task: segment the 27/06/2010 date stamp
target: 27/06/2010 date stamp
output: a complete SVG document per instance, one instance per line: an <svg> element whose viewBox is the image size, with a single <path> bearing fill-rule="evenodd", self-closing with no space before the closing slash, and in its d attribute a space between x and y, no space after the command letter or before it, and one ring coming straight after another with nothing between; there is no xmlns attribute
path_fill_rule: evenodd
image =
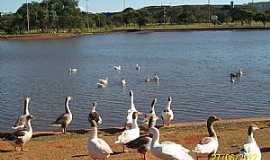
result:
<svg viewBox="0 0 270 160"><path fill-rule="evenodd" d="M256 160L258 157L258 155L254 153L248 153L246 154L235 154L237 155L233 154L216 154L212 155L211 160Z"/></svg>

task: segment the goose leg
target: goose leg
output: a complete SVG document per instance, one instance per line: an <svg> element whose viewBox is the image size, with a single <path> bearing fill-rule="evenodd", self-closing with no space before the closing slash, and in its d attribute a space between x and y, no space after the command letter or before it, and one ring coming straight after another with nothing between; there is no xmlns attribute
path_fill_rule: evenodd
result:
<svg viewBox="0 0 270 160"><path fill-rule="evenodd" d="M146 155L146 153L143 154L144 160L147 160Z"/></svg>
<svg viewBox="0 0 270 160"><path fill-rule="evenodd" d="M211 160L212 154L208 154L208 160Z"/></svg>

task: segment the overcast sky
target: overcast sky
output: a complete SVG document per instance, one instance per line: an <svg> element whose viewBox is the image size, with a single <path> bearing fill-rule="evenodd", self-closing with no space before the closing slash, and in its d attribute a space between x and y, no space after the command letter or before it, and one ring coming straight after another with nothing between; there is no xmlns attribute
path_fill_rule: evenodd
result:
<svg viewBox="0 0 270 160"><path fill-rule="evenodd" d="M79 0L79 2L80 8L85 9L86 7L86 1L88 1L88 7L89 11L96 12L108 12L119 11L123 9L123 0ZM208 0L125 0L126 2L126 7L131 7L136 9L141 8L145 6L156 5L160 5L161 3L171 5L195 4L206 4ZM26 2L26 0L0 0L1 2L0 7L0 11L3 12L15 12L22 4ZM231 0L211 0L212 5L213 4L229 4ZM251 0L234 0L235 5L236 4L241 4L251 2ZM254 2L269 1L270 1L270 0L254 0ZM36 1L40 2L43 0L28 0L29 2L32 1Z"/></svg>

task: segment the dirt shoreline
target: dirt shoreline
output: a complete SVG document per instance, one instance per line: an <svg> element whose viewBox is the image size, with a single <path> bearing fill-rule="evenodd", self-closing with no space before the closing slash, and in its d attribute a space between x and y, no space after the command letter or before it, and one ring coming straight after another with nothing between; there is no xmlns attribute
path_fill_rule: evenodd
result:
<svg viewBox="0 0 270 160"><path fill-rule="evenodd" d="M99 34L108 34L116 32L178 32L197 31L232 31L237 30L242 31L261 30L270 30L270 27L216 27L210 28L206 27L198 28L194 28L190 27L192 28L155 28L135 29L120 29L105 31L90 33L38 33L32 34L12 35L0 35L0 40L19 40L23 41L32 40L54 40L72 38L76 37L92 35Z"/></svg>
<svg viewBox="0 0 270 160"><path fill-rule="evenodd" d="M85 160L89 159L86 146L89 136L89 131L92 129L82 129L78 130L70 130L65 136L59 132L35 132L34 137L25 147L26 151L24 152L15 152L13 147L9 143L0 140L0 160L10 160L19 159L26 160L30 159L39 160L48 160L53 159L60 160L64 159L71 160ZM261 149L263 158L261 160L270 160L270 140L268 135L270 135L270 117L260 117L256 118L223 119L214 126L219 139L219 147L218 154L224 155L227 154L238 154L240 147L247 142L247 129L250 124L254 124L263 129L256 131L254 135L257 142ZM206 122L202 121L192 122L177 123L169 127L163 127L159 126L161 136L160 140L165 141L169 140L181 144L190 150L194 149L195 145L199 142L201 138L208 135L206 127ZM121 132L123 128L107 128L99 129L99 137L105 139L117 154L111 156L109 159L114 160L137 160L141 159L141 155L136 152L136 150L131 150L127 153L121 153L122 148L123 147L114 143L118 136ZM158 160L149 153L147 156L149 160ZM142 134L149 134L148 129L141 129ZM196 160L196 156L193 152L190 153ZM200 160L205 160L205 157L201 157Z"/></svg>

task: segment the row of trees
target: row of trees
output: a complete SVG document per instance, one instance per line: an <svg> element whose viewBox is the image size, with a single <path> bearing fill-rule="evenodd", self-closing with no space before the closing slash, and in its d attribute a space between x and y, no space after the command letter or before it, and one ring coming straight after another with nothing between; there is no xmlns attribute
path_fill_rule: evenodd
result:
<svg viewBox="0 0 270 160"><path fill-rule="evenodd" d="M98 14L88 13L84 11L81 11L78 5L78 0L43 0L41 3L33 2L29 4L29 12L31 31L40 32L47 32L74 31L74 29L79 32L86 31L90 28L110 28L122 26L136 26L140 27L149 24L180 24L203 23L209 22L209 18L208 5L188 6L190 5L178 6L157 6L147 7L137 10L130 8L128 8L121 12L111 13L102 13ZM262 12L257 12L253 6L249 5L237 6L233 8L229 6L211 6L210 9L212 14L218 16L218 20L222 23L233 23L250 24L254 21L261 22L265 25L270 19L270 11ZM15 13L0 14L0 32L21 34L27 32L27 4L23 4Z"/></svg>

